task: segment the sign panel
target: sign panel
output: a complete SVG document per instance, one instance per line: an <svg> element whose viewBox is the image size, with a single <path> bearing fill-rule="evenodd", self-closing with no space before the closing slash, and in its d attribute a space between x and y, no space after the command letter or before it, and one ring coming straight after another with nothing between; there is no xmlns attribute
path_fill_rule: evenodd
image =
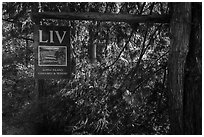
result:
<svg viewBox="0 0 204 137"><path fill-rule="evenodd" d="M69 78L70 74L70 28L65 26L35 26L35 30L34 35L36 52L35 57L35 77L39 79L64 79Z"/></svg>

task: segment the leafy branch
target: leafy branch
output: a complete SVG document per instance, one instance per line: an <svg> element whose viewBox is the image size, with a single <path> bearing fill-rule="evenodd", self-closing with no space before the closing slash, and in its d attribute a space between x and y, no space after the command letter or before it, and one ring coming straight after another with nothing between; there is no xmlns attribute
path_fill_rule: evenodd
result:
<svg viewBox="0 0 204 137"><path fill-rule="evenodd" d="M166 66L164 65L162 65L161 68L158 69L152 73L150 73L146 76L145 80L144 80L141 82L140 83L134 90L134 91L138 89L138 88L142 86L142 84L148 80L150 79L148 78L150 78L156 73L163 69L166 69ZM169 49L167 52L162 55L157 59L153 62L155 63L153 63L146 68L149 68L153 67L154 64L165 56L169 53ZM150 69L149 69L145 72L143 73L146 73L150 71Z"/></svg>
<svg viewBox="0 0 204 137"><path fill-rule="evenodd" d="M133 77L137 72L139 68L139 65L141 61L143 56L148 48L151 44L151 42L153 39L153 37L160 28L161 28L162 24L158 26L150 37L149 40L148 44L145 46L145 43L147 38L148 28L147 29L145 34L143 44L142 42L142 47L139 58L136 65L135 66L132 70L133 71L131 71L126 75L125 79L127 79L130 75L132 80Z"/></svg>
<svg viewBox="0 0 204 137"><path fill-rule="evenodd" d="M117 57L113 63L103 68L103 71L107 70L109 68L115 64L120 57L122 53L125 49L130 41L133 34L133 30L132 30L130 35L128 39L122 49Z"/></svg>
<svg viewBox="0 0 204 137"><path fill-rule="evenodd" d="M135 87L133 91L135 91L139 88L144 84L144 82L148 81L153 75L157 73L163 69L165 68L163 66L161 67L152 73L148 74L145 79L141 82L139 84L136 88Z"/></svg>
<svg viewBox="0 0 204 137"><path fill-rule="evenodd" d="M145 43L147 38L148 30L149 23L148 22L147 26L144 38L142 45L142 47L139 58L135 67L133 68L135 69L131 69L134 71L130 71L130 73L126 75L125 79L131 75L132 76L131 79L131 81L134 75L131 74L134 74L138 71L139 65L142 59L143 55L144 55L146 50L147 50L149 46L151 41L152 41L153 37L155 34L157 30L157 28L151 36L149 42L146 47L145 49ZM150 14L151 16L153 9L154 5L154 1L153 3L150 7Z"/></svg>
<svg viewBox="0 0 204 137"><path fill-rule="evenodd" d="M129 39L128 37L128 41L127 41L122 49L114 62L108 66L105 67L102 72L106 70L110 67L114 65L120 57L122 53L127 46L130 41L134 31L136 31L137 28L139 24L138 23L135 25L131 23L129 23L131 26L133 30L132 30ZM144 2L139 12L139 15L141 15L145 6L146 3ZM153 3L152 5L154 5ZM152 12L152 9L151 10Z"/></svg>

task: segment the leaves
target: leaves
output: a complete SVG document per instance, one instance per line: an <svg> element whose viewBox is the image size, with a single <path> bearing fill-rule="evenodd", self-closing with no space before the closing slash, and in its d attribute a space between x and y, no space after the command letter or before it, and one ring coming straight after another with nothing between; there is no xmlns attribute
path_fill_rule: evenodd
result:
<svg viewBox="0 0 204 137"><path fill-rule="evenodd" d="M73 21L44 19L42 24L51 25L67 25L71 27L71 51L73 63L72 66L76 69L72 72L73 77L68 80L46 80L46 88L47 94L42 102L38 102L46 108L43 113L36 109L31 109L35 107L34 95L35 97L34 80L34 64L33 43L32 39L33 35L33 23L30 17L31 8L36 10L57 12L90 12L113 13L117 14L121 13L134 14L150 14L150 7L152 14L161 14L166 13L167 8L165 3L131 3L120 2L116 3L103 2L97 3L71 3L44 3L3 3L3 51L3 57L2 61L3 69L3 113L18 115L17 119L21 121L26 113L28 121L35 121L35 124L44 126L42 131L38 129L40 134L167 134L168 130L168 115L165 108L166 97L165 86L161 84L164 73L161 68L167 59L166 51L168 51L169 45L168 30L166 25L141 23L134 25L120 22ZM91 43L97 46L97 61L93 64L90 63L88 51L88 47ZM45 115L48 123L41 121Z"/></svg>

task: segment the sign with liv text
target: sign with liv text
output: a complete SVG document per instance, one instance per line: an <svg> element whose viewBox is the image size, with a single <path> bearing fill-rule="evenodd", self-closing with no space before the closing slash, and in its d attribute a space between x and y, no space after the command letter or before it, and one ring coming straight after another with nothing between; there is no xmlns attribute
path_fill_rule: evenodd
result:
<svg viewBox="0 0 204 137"><path fill-rule="evenodd" d="M36 26L35 29L34 35L36 52L35 57L35 77L39 79L64 79L69 78L70 74L70 28L65 26Z"/></svg>

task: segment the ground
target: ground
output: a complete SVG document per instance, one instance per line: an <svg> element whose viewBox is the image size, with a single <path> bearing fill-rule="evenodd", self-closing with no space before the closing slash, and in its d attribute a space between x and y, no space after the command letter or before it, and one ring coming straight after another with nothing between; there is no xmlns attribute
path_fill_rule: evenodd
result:
<svg viewBox="0 0 204 137"><path fill-rule="evenodd" d="M34 131L34 126L32 123L28 123L20 124L11 122L14 120L12 119L4 119L2 123L2 135L31 135L36 134L35 129Z"/></svg>

